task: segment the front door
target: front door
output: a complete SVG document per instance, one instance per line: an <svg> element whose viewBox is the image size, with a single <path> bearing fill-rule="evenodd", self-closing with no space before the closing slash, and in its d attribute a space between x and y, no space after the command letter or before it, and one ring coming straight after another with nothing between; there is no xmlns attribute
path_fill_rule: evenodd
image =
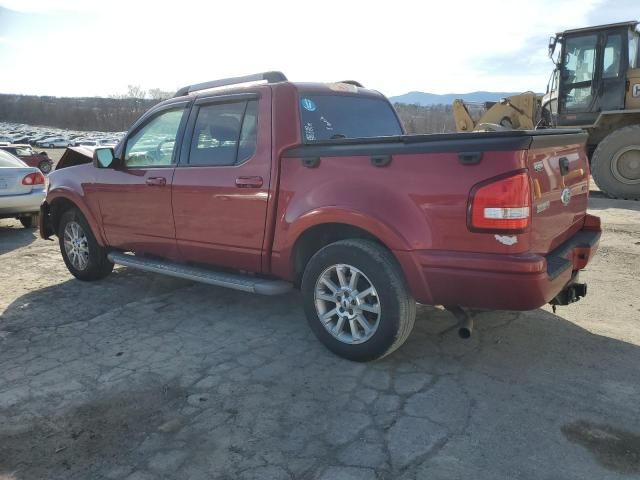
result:
<svg viewBox="0 0 640 480"><path fill-rule="evenodd" d="M270 90L264 88L259 99L257 94L228 95L198 100L190 115L182 151L181 163L176 167L173 182L173 208L178 248L182 260L233 268L256 272L260 271L270 181L271 165Z"/></svg>
<svg viewBox="0 0 640 480"><path fill-rule="evenodd" d="M593 109L596 102L596 93L595 88L597 51L599 35L596 33L569 37L564 40L562 63L559 81L559 115L558 124L563 125L578 125L593 122Z"/></svg>
<svg viewBox="0 0 640 480"><path fill-rule="evenodd" d="M598 110L602 111L623 109L626 90L627 52L627 34L626 30L619 30L603 34L602 68L601 85L599 89L599 101Z"/></svg>
<svg viewBox="0 0 640 480"><path fill-rule="evenodd" d="M97 169L95 190L98 197L104 232L111 246L138 253L154 254L169 258L176 258L175 230L173 220L171 200L171 186L178 155L179 132L184 129L186 105L161 110L152 116L129 134L121 154L123 163L116 169Z"/></svg>

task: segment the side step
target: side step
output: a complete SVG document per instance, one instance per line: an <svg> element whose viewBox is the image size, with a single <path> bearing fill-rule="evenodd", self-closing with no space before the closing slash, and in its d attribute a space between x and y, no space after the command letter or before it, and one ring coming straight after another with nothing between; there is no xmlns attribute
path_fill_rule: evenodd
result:
<svg viewBox="0 0 640 480"><path fill-rule="evenodd" d="M146 258L118 252L112 252L108 254L108 259L113 263L141 270L208 284L264 295L275 295L288 292L293 288L292 284L281 280L274 280L240 274L221 272L206 268L180 264L168 261Z"/></svg>

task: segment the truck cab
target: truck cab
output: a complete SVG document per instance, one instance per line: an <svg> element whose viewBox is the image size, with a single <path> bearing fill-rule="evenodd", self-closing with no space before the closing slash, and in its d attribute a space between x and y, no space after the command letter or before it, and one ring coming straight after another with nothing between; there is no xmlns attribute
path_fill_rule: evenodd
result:
<svg viewBox="0 0 640 480"><path fill-rule="evenodd" d="M633 21L576 29L560 32L550 39L549 54L552 59L555 53L556 69L553 73L544 107L549 111L554 126L588 126L594 124L601 112L640 108L640 70L638 66L640 51L638 47L640 35L636 29L638 22ZM557 99L557 106L551 103Z"/></svg>

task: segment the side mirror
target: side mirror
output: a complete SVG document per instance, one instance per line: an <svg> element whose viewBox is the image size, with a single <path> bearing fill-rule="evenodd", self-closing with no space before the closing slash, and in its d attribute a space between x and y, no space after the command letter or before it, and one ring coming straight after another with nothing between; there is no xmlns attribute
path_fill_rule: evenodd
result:
<svg viewBox="0 0 640 480"><path fill-rule="evenodd" d="M115 156L113 148L109 147L101 147L95 149L93 153L93 163L96 168L115 168L116 164L115 160Z"/></svg>
<svg viewBox="0 0 640 480"><path fill-rule="evenodd" d="M549 38L548 51L549 58L552 58L554 53L557 42L557 37L553 36Z"/></svg>

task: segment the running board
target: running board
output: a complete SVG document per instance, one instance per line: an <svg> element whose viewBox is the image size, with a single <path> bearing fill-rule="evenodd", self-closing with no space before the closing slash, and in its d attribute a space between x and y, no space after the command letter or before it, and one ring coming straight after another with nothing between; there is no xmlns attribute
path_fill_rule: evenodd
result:
<svg viewBox="0 0 640 480"><path fill-rule="evenodd" d="M118 252L112 252L108 254L108 259L113 263L141 270L208 284L253 293L265 295L276 295L286 293L292 289L292 284L281 280L275 280L234 273L222 272L206 268L192 266L161 260L151 259Z"/></svg>

